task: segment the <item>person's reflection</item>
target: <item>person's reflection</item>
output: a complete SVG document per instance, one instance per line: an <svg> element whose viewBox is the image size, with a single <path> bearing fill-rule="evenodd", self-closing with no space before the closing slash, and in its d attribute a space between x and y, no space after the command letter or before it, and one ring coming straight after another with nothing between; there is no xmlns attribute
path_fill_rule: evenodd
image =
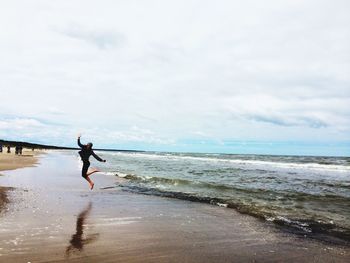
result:
<svg viewBox="0 0 350 263"><path fill-rule="evenodd" d="M72 235L70 242L69 240L70 245L66 248L66 255L69 256L72 251L82 251L84 247L84 245L91 243L97 240L99 234L97 233L89 235L84 238L84 227L85 221L89 214L92 208L92 204L93 203L89 202L88 206L78 215L76 223L76 233Z"/></svg>

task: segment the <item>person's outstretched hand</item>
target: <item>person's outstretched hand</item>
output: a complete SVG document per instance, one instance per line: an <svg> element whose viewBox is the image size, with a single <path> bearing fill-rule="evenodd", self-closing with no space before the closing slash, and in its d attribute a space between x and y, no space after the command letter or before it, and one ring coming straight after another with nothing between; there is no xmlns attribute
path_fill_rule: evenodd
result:
<svg viewBox="0 0 350 263"><path fill-rule="evenodd" d="M106 160L103 160L103 162L106 162Z"/></svg>
<svg viewBox="0 0 350 263"><path fill-rule="evenodd" d="M81 137L81 133L79 133L77 137L80 138Z"/></svg>

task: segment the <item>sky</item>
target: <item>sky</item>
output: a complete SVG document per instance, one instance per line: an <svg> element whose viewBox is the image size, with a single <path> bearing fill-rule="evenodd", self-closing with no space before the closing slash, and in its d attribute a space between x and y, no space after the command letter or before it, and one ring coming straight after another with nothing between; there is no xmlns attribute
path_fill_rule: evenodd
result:
<svg viewBox="0 0 350 263"><path fill-rule="evenodd" d="M0 2L0 138L75 147L77 134L82 133L82 142L93 141L96 148L109 148L166 151L319 155L350 155L350 2L345 0L284 0L213 1L199 0L120 1L112 0L73 0L48 1L30 0L26 1L13 0Z"/></svg>

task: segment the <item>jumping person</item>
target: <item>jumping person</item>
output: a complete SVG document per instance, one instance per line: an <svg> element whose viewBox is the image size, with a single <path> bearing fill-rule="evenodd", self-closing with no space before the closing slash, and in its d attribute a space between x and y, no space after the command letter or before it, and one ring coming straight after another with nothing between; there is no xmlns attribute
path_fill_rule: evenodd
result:
<svg viewBox="0 0 350 263"><path fill-rule="evenodd" d="M88 172L88 169L90 165L89 158L91 155L96 159L101 162L105 162L107 161L100 158L100 157L96 155L92 149L93 144L91 142L85 145L81 144L80 139L81 135L79 133L77 142L79 146L80 148L81 146L81 151L79 151L79 154L83 162L82 173L82 177L88 181L90 185L90 189L92 190L94 186L94 184L89 177L90 175L100 171L97 169L92 169L92 170Z"/></svg>

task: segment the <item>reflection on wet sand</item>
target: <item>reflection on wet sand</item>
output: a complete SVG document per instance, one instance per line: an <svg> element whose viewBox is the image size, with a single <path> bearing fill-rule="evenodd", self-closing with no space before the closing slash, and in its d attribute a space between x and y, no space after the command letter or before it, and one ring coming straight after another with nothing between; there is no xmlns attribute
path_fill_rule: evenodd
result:
<svg viewBox="0 0 350 263"><path fill-rule="evenodd" d="M70 244L66 249L66 256L69 256L71 252L79 252L83 250L85 245L93 242L96 241L99 235L98 233L93 234L89 235L84 238L84 230L85 222L92 208L92 204L90 201L88 205L78 216L76 222L76 233L72 235L72 236L69 242Z"/></svg>
<svg viewBox="0 0 350 263"><path fill-rule="evenodd" d="M7 196L7 192L8 190L12 190L12 188L6 187L1 187L0 185L0 214L5 211L6 211L6 207L9 202L9 200Z"/></svg>

